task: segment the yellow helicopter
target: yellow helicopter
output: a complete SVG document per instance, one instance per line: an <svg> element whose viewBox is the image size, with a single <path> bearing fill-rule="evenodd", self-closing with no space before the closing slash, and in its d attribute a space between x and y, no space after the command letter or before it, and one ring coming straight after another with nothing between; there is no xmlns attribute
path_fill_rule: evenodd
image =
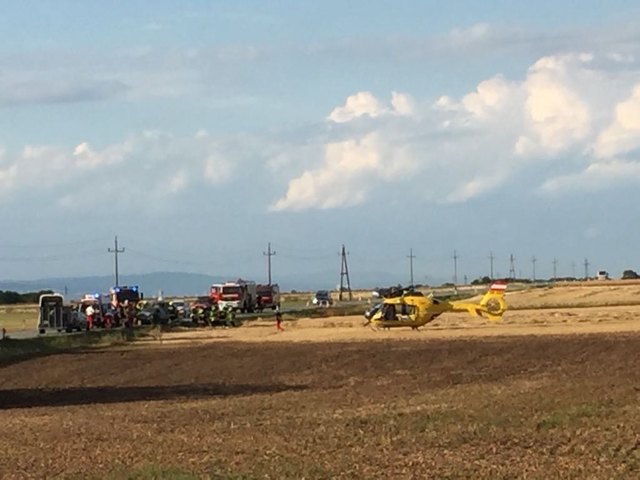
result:
<svg viewBox="0 0 640 480"><path fill-rule="evenodd" d="M507 285L503 282L495 282L490 287L488 291L482 298L479 303L470 303L462 301L449 301L436 299L431 296L426 296L418 291L391 288L380 292L384 300L365 312L365 319L364 326L369 325L373 328L411 327L416 329L432 321L443 313L448 312L467 312L473 316L481 316L493 321L499 321L507 309L507 305L504 298Z"/></svg>

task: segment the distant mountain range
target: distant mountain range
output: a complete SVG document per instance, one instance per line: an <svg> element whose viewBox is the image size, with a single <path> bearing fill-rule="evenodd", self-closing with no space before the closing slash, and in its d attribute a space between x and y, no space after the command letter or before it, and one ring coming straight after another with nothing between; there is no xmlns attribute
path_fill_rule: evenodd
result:
<svg viewBox="0 0 640 480"><path fill-rule="evenodd" d="M185 296L206 295L211 284L229 281L234 277L226 276L215 276L195 273L181 272L155 272L142 274L126 275L121 275L119 284L124 285L138 285L146 297L156 297L160 291L167 296ZM21 293L43 290L52 290L64 294L69 298L77 298L87 293L104 293L113 287L113 275L97 276L58 278L51 278L23 281L0 280L0 290L9 291L15 291ZM338 287L340 278L335 272L316 272L316 273L281 276L275 279L283 291L295 290L300 291L314 291L320 289L333 289ZM352 288L366 289L381 286L389 286L407 282L396 275L380 272L358 272L356 278L351 277Z"/></svg>

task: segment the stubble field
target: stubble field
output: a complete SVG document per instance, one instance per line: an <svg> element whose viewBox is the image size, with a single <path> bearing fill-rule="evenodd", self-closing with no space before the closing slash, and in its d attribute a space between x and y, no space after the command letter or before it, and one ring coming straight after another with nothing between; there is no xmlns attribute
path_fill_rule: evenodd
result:
<svg viewBox="0 0 640 480"><path fill-rule="evenodd" d="M0 478L238 478L638 478L640 471L640 307L632 305L637 286L614 306L535 308L534 291L515 294L508 300L521 308L508 312L501 326L459 315L442 316L438 323L415 333L409 329L377 333L362 327L360 318L346 317L285 322L286 332L277 334L270 318L238 328L167 333L132 345L28 359L0 367L0 415L2 419ZM542 296L547 302L561 303L567 294L559 288Z"/></svg>

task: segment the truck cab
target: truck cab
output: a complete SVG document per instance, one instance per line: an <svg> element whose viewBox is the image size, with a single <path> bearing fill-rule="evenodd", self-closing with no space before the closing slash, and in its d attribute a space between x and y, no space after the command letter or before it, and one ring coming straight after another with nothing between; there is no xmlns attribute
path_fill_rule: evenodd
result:
<svg viewBox="0 0 640 480"><path fill-rule="evenodd" d="M256 304L256 309L260 311L264 309L270 308L274 310L280 307L280 295L279 286L276 284L264 284L266 285L259 284L256 288L256 293L257 297Z"/></svg>

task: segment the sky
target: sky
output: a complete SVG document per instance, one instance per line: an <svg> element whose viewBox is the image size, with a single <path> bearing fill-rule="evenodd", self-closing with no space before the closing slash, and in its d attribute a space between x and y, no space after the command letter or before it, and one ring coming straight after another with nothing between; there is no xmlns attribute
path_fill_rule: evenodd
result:
<svg viewBox="0 0 640 480"><path fill-rule="evenodd" d="M346 246L351 283L364 288L410 279L410 251L413 255L414 282L431 284L489 276L492 256L495 276L537 277L593 275L602 268L617 278L627 269L640 270L637 194L640 183L640 4L635 1L359 1L124 1L61 0L56 2L0 0L0 194L0 280L112 274L114 236L125 250L119 257L120 274L179 271L267 280L267 244L277 253L272 258L272 279L307 273L333 287L340 280L340 247Z"/></svg>

